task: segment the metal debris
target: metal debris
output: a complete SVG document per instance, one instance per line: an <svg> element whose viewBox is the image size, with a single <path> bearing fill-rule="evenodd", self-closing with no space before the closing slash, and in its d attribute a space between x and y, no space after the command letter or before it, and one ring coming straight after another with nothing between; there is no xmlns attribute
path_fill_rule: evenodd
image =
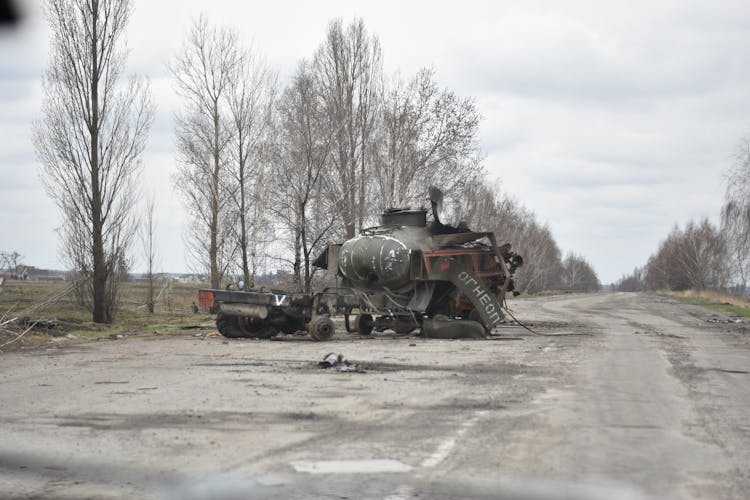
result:
<svg viewBox="0 0 750 500"><path fill-rule="evenodd" d="M331 352L324 356L323 361L319 362L318 366L322 368L328 368L336 366L344 361L343 354L338 354Z"/></svg>
<svg viewBox="0 0 750 500"><path fill-rule="evenodd" d="M59 327L59 322L55 319L48 319L44 318L38 319L33 319L29 317L25 317L20 320L22 324L25 328L48 329L53 329Z"/></svg>
<svg viewBox="0 0 750 500"><path fill-rule="evenodd" d="M365 373L365 370L358 365L350 362L344 358L342 354L332 352L325 355L322 361L318 363L318 367L325 369L335 367L338 372L344 372Z"/></svg>
<svg viewBox="0 0 750 500"><path fill-rule="evenodd" d="M742 324L744 320L737 318L725 319L721 319L717 317L713 317L705 321L709 323L726 324Z"/></svg>

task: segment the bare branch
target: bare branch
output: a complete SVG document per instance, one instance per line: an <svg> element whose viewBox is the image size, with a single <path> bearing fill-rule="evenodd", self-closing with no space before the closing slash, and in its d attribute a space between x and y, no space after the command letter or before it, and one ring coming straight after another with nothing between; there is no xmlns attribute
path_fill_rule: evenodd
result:
<svg viewBox="0 0 750 500"><path fill-rule="evenodd" d="M43 81L45 92L42 121L35 124L33 137L38 156L44 165L41 176L47 192L63 213L64 221L62 228L63 252L71 266L81 275L91 275L90 289L94 322L111 322L116 308L116 280L127 260L127 254L135 228L132 210L136 200L135 180L141 167L140 160L154 113L147 82L133 78L125 85L120 83L126 51L122 36L133 8L129 0L46 0L44 5L51 32L51 61Z"/></svg>

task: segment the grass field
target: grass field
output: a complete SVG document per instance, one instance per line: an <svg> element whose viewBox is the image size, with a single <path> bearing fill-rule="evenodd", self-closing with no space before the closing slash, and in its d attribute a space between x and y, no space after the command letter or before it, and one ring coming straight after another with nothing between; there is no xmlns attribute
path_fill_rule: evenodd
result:
<svg viewBox="0 0 750 500"><path fill-rule="evenodd" d="M0 324L11 318L18 318L17 322L0 327L0 350L5 351L21 349L25 347L68 342L82 342L100 339L116 339L128 336L150 336L183 333L195 328L214 328L215 316L204 311L193 312L200 285L163 282L156 284L157 297L154 314L149 314L146 307L147 283L123 282L120 306L112 325L93 324L90 309L80 304L74 293L62 294L70 287L70 282L54 281L20 281L8 280L0 288ZM750 301L712 291L686 291L682 292L669 292L668 295L688 303L704 306L737 317L750 318ZM13 340L23 329L21 321L24 317L33 320L55 320L58 326L50 330L34 328L17 341Z"/></svg>
<svg viewBox="0 0 750 500"><path fill-rule="evenodd" d="M151 315L146 308L147 283L123 282L120 305L112 325L93 324L90 309L80 304L74 293L62 294L70 287L70 282L54 281L8 281L0 287L0 317L20 319L15 324L8 324L0 336L0 345L12 339L12 334L20 330L20 320L27 317L31 320L55 320L59 326L49 330L35 328L13 345L14 349L27 345L36 345L63 338L85 341L100 338L118 338L118 336L168 334L200 326L211 326L215 317L202 311L196 314L192 311L197 299L199 285L161 282L156 287L158 298L155 304L155 312Z"/></svg>
<svg viewBox="0 0 750 500"><path fill-rule="evenodd" d="M746 318L750 318L750 302L746 299L725 294L713 291L701 291L689 290L680 292L670 292L668 295L688 303L702 306L734 316Z"/></svg>

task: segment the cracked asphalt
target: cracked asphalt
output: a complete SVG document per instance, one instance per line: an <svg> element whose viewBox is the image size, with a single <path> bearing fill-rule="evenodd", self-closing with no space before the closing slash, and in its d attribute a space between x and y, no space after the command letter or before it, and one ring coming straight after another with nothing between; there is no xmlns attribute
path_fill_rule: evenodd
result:
<svg viewBox="0 0 750 500"><path fill-rule="evenodd" d="M655 295L618 293L562 296L512 301L513 314L541 336L515 326L500 326L489 341L448 341L378 333L366 338L339 332L331 342L319 343L294 335L278 341L195 337L193 331L177 336L120 340L0 355L0 492L3 498L432 498L694 498L717 499L746 498L750 485L750 325L708 310ZM340 353L359 369L348 373L316 365L329 352Z"/></svg>

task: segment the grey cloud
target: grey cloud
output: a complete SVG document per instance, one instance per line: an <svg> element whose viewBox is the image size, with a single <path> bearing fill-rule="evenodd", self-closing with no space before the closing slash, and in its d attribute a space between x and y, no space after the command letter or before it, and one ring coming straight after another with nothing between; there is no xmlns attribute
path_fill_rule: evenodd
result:
<svg viewBox="0 0 750 500"><path fill-rule="evenodd" d="M516 2L471 2L461 6L438 2L425 6L393 1L384 5L352 2L248 4L217 0L208 6L196 0L181 2L143 2L136 4L128 37L131 51L126 70L150 77L157 111L144 159L143 183L160 187L164 268L185 271L180 229L184 215L171 189L169 174L174 168L173 112L178 106L165 64L182 42L189 20L203 10L212 21L237 26L247 41L253 40L283 75L301 58L310 56L322 39L327 21L336 16L362 15L368 28L382 40L387 72L399 68L408 77L421 66L435 66L439 82L466 97L475 97L483 115L482 140L488 170L502 179L504 188L549 223L562 248L586 254L606 282L642 263L674 222L717 213L721 199L721 169L730 164L736 143L750 130L750 29L750 4L745 0L702 1L692 0L637 1L622 3L592 1L543 1L520 5ZM34 165L29 126L40 109L37 90L22 83L38 79L45 67L47 33L40 19L12 41L0 36L0 134L3 138L0 160L0 214L12 214L18 221L0 217L0 232L7 234L31 230L47 239L34 242L39 262L53 260L55 207L44 196ZM29 198L38 201L29 209Z"/></svg>
<svg viewBox="0 0 750 500"><path fill-rule="evenodd" d="M38 78L29 78L22 75L14 74L8 74L0 83L0 102L7 101L3 103L6 106L17 101L27 99L32 95L34 85L38 83Z"/></svg>
<svg viewBox="0 0 750 500"><path fill-rule="evenodd" d="M633 28L624 21L608 31L599 18L587 22L581 18L554 12L540 15L528 12L507 17L499 15L492 20L497 23L491 46L478 45L485 38L468 32L454 47L451 55L453 75L463 75L465 82L481 91L503 89L514 94L577 102L581 105L595 105L604 101L609 107L625 104L631 106L641 101L674 97L685 94L701 94L722 86L729 80L747 79L749 75L750 35L746 29L726 29L727 25L738 26L735 13L715 16L710 26L695 20L688 25L670 17L691 9L677 6L655 22L644 19Z"/></svg>

